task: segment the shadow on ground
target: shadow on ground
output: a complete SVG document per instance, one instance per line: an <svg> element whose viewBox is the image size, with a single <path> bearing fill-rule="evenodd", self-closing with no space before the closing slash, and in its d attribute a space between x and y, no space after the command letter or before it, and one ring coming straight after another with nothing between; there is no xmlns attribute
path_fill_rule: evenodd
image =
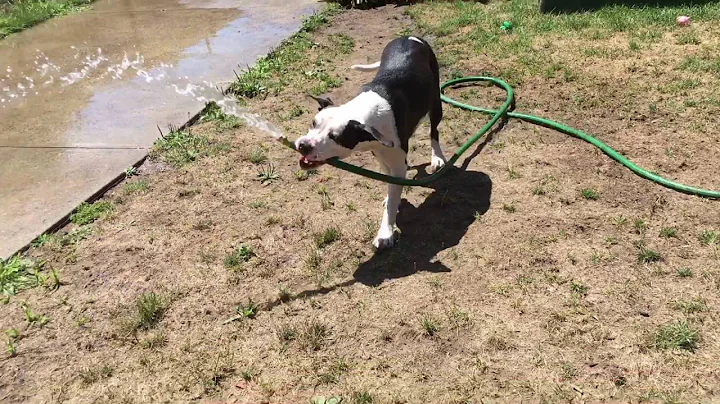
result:
<svg viewBox="0 0 720 404"><path fill-rule="evenodd" d="M437 254L458 244L474 220L489 210L492 182L486 174L461 168L454 168L444 177L428 186L434 190L417 208L403 199L397 224L401 234L398 244L391 250L374 255L367 261L359 265L353 276L356 281L366 285L379 285L385 280L401 278L420 272L450 272L449 268L439 261L434 260ZM424 172L425 166L415 167Z"/></svg>
<svg viewBox="0 0 720 404"><path fill-rule="evenodd" d="M492 181L486 173L468 170L469 164L504 127L507 121L501 121L497 126L458 168L453 168L442 178L425 187L434 190L417 208L403 198L397 221L401 234L397 245L390 250L374 254L371 258L360 264L353 274L353 278L331 286L303 291L283 300L280 299L266 303L263 308L268 311L283 302L327 294L332 291L358 283L370 286L377 286L388 280L406 277L419 272L451 272L448 267L435 259L438 253L459 244L473 222L489 210L492 190ZM417 179L428 175L427 164L410 168L418 170Z"/></svg>

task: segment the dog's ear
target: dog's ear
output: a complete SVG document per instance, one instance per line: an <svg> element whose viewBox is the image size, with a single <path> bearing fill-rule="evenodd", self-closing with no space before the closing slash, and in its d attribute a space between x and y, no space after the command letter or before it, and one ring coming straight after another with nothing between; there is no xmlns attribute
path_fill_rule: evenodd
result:
<svg viewBox="0 0 720 404"><path fill-rule="evenodd" d="M334 105L333 101L328 97L322 97L324 96L317 97L312 95L308 95L312 98L317 102L318 102L319 106L318 111L322 110L330 106Z"/></svg>
<svg viewBox="0 0 720 404"><path fill-rule="evenodd" d="M348 127L354 130L361 131L365 132L369 134L379 142L383 145L390 148L394 147L393 141L388 139L381 133L376 129L366 124L363 124L355 120L350 120L348 123Z"/></svg>

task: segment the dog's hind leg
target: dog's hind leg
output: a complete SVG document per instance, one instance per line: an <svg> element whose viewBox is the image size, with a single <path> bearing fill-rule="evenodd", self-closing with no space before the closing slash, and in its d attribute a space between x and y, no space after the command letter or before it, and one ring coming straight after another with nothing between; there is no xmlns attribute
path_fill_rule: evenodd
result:
<svg viewBox="0 0 720 404"><path fill-rule="evenodd" d="M439 142L439 134L438 127L443 116L441 100L438 93L438 97L432 101L431 108L429 113L431 130L430 136L431 138L431 146L432 150L431 165L430 167L432 172L437 171L445 165L446 161Z"/></svg>

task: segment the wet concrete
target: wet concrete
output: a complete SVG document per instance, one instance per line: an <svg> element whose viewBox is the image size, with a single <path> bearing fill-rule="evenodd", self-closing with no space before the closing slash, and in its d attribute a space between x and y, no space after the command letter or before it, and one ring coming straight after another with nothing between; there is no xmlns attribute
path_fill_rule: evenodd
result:
<svg viewBox="0 0 720 404"><path fill-rule="evenodd" d="M233 78L233 69L250 64L297 29L303 17L319 6L316 0L98 0L89 11L53 20L0 41L0 257L6 258L25 245L145 155L158 135L157 126L180 125L201 108L207 98L221 97L215 88Z"/></svg>

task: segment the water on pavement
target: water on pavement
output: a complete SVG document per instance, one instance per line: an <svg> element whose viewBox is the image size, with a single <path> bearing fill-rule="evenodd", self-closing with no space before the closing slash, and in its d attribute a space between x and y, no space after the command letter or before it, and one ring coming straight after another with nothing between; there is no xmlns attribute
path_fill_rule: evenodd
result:
<svg viewBox="0 0 720 404"><path fill-rule="evenodd" d="M0 41L0 257L5 258L22 247L143 156L158 136L157 127L182 124L209 100L216 100L232 109L232 101L223 97L217 89L233 78L233 71L250 64L297 29L303 16L311 13L318 5L316 0L98 0L88 11L52 20ZM259 122L248 114L246 119Z"/></svg>

